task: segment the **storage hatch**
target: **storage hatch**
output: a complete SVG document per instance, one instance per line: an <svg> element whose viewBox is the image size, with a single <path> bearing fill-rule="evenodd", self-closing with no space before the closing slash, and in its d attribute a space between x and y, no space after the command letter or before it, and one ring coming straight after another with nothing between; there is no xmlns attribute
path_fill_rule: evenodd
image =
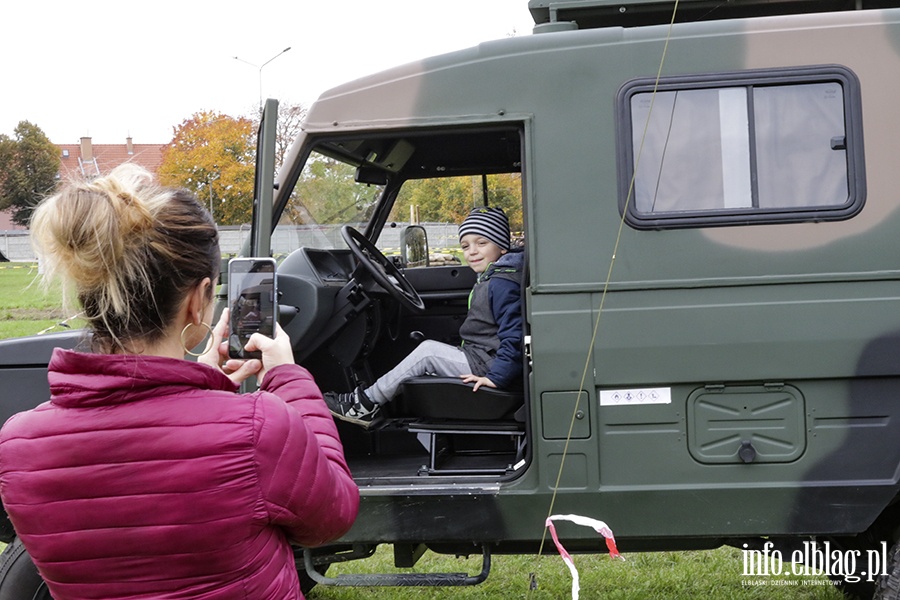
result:
<svg viewBox="0 0 900 600"><path fill-rule="evenodd" d="M800 457L806 448L806 429L804 399L797 387L779 384L756 386L709 386L693 391L688 400L688 443L690 453L698 462L711 464L740 463L750 464L790 462Z"/></svg>

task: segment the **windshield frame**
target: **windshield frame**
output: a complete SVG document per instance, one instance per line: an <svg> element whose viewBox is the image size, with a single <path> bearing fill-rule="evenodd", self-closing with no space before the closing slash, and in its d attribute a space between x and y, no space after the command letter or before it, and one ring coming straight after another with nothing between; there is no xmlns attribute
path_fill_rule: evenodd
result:
<svg viewBox="0 0 900 600"><path fill-rule="evenodd" d="M411 180L458 175L486 175L515 172L525 175L524 159L529 118L518 115L505 115L501 117L449 123L445 120L420 125L385 128L348 128L339 132L329 131L312 132L304 130L296 139L285 160L285 167L279 172L272 216L272 232L278 226L307 165L315 153L355 167L376 167L384 174L386 182L370 218L363 229L365 237L375 243L386 226L403 184ZM485 158L469 157L448 167L430 171L414 172L417 176L411 176L407 173L409 165L392 169L375 159L368 161L362 156L335 150L342 142L379 142L409 140L425 140L433 145L436 140L442 143L459 140L467 150L479 146L471 141L479 136L501 138L505 136L515 136L515 159L485 152Z"/></svg>

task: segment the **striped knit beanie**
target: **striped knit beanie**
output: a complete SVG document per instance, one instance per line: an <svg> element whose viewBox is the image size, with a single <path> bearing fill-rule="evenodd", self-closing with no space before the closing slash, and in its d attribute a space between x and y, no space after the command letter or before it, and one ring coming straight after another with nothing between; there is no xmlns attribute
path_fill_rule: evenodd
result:
<svg viewBox="0 0 900 600"><path fill-rule="evenodd" d="M495 207L477 207L472 209L459 228L459 239L468 234L476 234L489 240L504 250L510 250L510 228L508 219L503 210Z"/></svg>

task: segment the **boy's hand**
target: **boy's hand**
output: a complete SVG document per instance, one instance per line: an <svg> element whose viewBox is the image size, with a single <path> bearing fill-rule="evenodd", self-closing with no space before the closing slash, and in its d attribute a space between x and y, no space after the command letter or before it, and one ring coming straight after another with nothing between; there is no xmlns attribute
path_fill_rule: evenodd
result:
<svg viewBox="0 0 900 600"><path fill-rule="evenodd" d="M474 382L473 392L478 390L481 386L485 386L490 388L494 388L498 387L489 378L482 376L480 377L473 374L461 375L462 380L467 383L471 383Z"/></svg>

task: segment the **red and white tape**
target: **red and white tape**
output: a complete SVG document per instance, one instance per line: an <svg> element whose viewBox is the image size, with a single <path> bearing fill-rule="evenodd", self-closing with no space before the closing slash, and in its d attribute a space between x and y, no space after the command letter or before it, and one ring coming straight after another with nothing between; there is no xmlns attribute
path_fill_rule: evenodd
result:
<svg viewBox="0 0 900 600"><path fill-rule="evenodd" d="M565 549L559 540L553 521L567 521L593 529L604 538L611 558L622 558L617 549L613 533L605 522L588 517L568 514L570 515L552 515L546 519L545 525L549 530L555 545L571 574L573 579L572 588L572 600L578 600L580 587L579 575L571 556Z"/></svg>

